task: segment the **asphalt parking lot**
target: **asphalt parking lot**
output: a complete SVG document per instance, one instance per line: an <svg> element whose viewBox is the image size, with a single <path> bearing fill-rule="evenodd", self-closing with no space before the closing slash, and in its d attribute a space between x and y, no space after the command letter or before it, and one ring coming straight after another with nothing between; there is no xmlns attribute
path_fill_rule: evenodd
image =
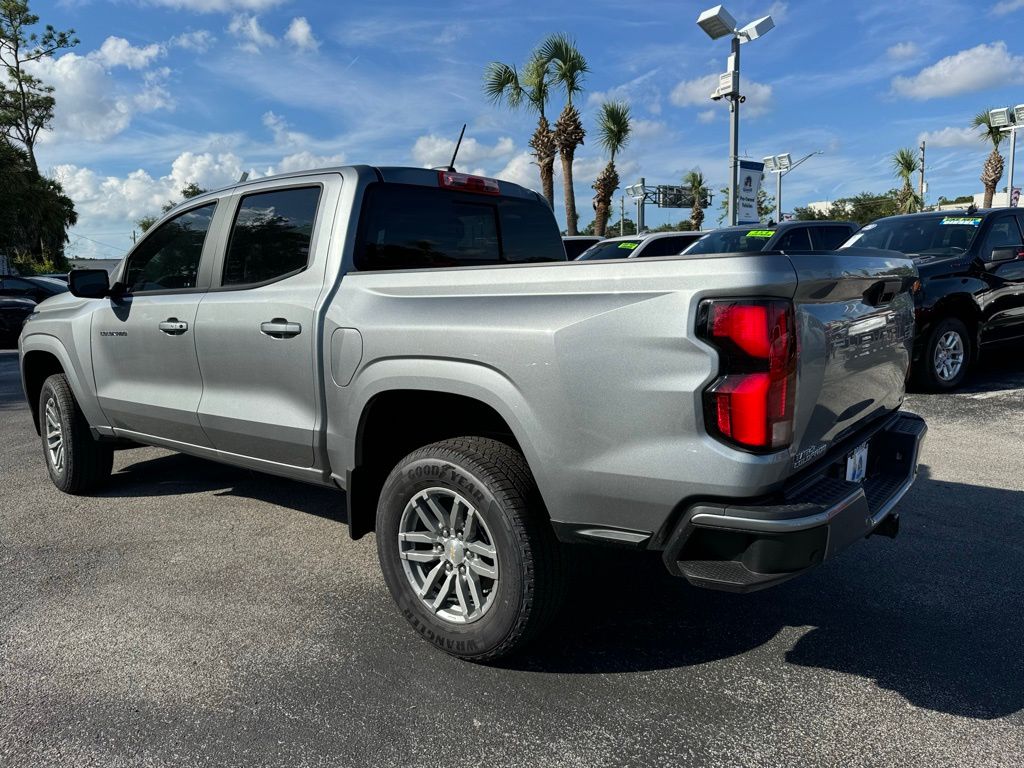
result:
<svg viewBox="0 0 1024 768"><path fill-rule="evenodd" d="M920 480L902 504L902 533L897 540L870 538L804 578L748 597L698 591L665 575L640 557L587 558L559 625L531 655L500 667L475 666L446 657L418 640L394 608L377 568L374 539L348 540L343 495L149 448L118 452L112 485L98 498L72 498L51 486L20 390L14 352L0 352L0 765L436 766L441 765L1015 766L1024 764L1024 360L1018 349L988 363L964 392L949 396L912 395L907 407L927 417L930 429Z"/></svg>

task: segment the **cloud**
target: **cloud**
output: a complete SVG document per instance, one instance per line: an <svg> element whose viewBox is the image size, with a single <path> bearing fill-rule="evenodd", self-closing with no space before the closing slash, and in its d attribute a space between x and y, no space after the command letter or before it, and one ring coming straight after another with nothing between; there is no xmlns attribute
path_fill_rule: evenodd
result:
<svg viewBox="0 0 1024 768"><path fill-rule="evenodd" d="M131 69L142 69L146 67L156 58L165 54L165 46L158 44L152 44L142 47L132 46L126 39L114 36L110 36L104 41L99 49L88 55L109 68L121 66Z"/></svg>
<svg viewBox="0 0 1024 768"><path fill-rule="evenodd" d="M291 22L285 34L285 39L289 42L293 44L295 48L301 51L316 51L319 47L320 43L314 36L310 25L308 21L305 17L296 17Z"/></svg>
<svg viewBox="0 0 1024 768"><path fill-rule="evenodd" d="M681 107L707 105L711 102L710 95L719 85L719 74L710 74L695 79L678 83L670 94L670 102ZM745 117L756 117L765 113L770 109L773 91L772 86L749 80L741 80L741 93L747 98L742 108Z"/></svg>
<svg viewBox="0 0 1024 768"><path fill-rule="evenodd" d="M494 174L495 178L508 181L536 191L541 191L539 172L531 154L527 150L517 154L508 161L504 168Z"/></svg>
<svg viewBox="0 0 1024 768"><path fill-rule="evenodd" d="M926 141L929 146L947 148L967 146L977 146L979 142L979 134L977 130L969 127L947 127L940 130L920 133L918 141Z"/></svg>
<svg viewBox="0 0 1024 768"><path fill-rule="evenodd" d="M430 134L418 137L412 147L412 157L417 164L426 167L446 166L450 161L455 147L455 139ZM502 159L512 154L515 150L515 144L510 137L500 137L493 146L483 145L474 138L464 139L460 147L456 163L458 167L480 163L485 160Z"/></svg>
<svg viewBox="0 0 1024 768"><path fill-rule="evenodd" d="M278 41L270 34L265 31L260 24L257 16L253 15L237 14L232 19L228 28L228 33L240 40L239 47L243 50L253 53L259 53L261 49L276 46Z"/></svg>
<svg viewBox="0 0 1024 768"><path fill-rule="evenodd" d="M255 12L266 10L283 4L288 0L144 0L145 4L201 13L220 13L246 11Z"/></svg>
<svg viewBox="0 0 1024 768"><path fill-rule="evenodd" d="M718 112L713 109L698 112L697 118L700 123L707 124L716 120Z"/></svg>
<svg viewBox="0 0 1024 768"><path fill-rule="evenodd" d="M895 61L904 61L916 58L921 54L921 49L915 42L907 41L895 44L889 47L886 52L888 58Z"/></svg>
<svg viewBox="0 0 1024 768"><path fill-rule="evenodd" d="M768 9L768 15L772 16L774 22L777 25L785 20L788 15L788 2L773 2Z"/></svg>
<svg viewBox="0 0 1024 768"><path fill-rule="evenodd" d="M42 135L42 140L47 143L69 136L90 141L105 141L122 132L128 127L136 114L172 108L173 102L170 94L164 86L169 70L163 69L145 74L140 87L134 89L113 79L98 56L67 53L55 59L43 58L29 67L32 74L55 88L55 99L60 106L55 113L51 131Z"/></svg>
<svg viewBox="0 0 1024 768"><path fill-rule="evenodd" d="M918 74L911 77L895 77L892 82L892 89L895 94L918 100L926 100L982 90L1021 81L1024 68L1024 57L1014 56L1009 53L1005 43L1000 41L989 44L982 44L947 57L921 70Z"/></svg>
<svg viewBox="0 0 1024 768"><path fill-rule="evenodd" d="M632 138L640 140L656 138L665 134L667 130L667 126L665 121L638 119L631 120Z"/></svg>
<svg viewBox="0 0 1024 768"><path fill-rule="evenodd" d="M168 43L172 46L195 51L202 53L207 51L216 41L216 37L207 30L197 30L183 33L172 38Z"/></svg>
<svg viewBox="0 0 1024 768"><path fill-rule="evenodd" d="M1009 14L1019 10L1024 9L1024 0L1003 0L994 5L990 10L990 14L996 16L1001 16Z"/></svg>

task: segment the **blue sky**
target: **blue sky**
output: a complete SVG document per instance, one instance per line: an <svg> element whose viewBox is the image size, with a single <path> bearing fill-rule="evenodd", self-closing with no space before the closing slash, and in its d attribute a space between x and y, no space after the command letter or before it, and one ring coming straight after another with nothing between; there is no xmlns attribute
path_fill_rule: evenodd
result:
<svg viewBox="0 0 1024 768"><path fill-rule="evenodd" d="M128 245L135 218L155 212L188 181L209 187L230 184L246 169L255 175L343 162L429 166L445 163L462 122L469 125L458 165L462 169L540 186L526 146L536 118L488 105L480 87L483 68L491 60L520 64L543 35L560 30L572 34L592 65L581 107L589 131L603 98L627 99L634 115L634 136L618 162L623 182L678 183L684 171L699 166L717 190L726 179L728 143L727 107L709 101L711 79L726 68L727 41L710 41L694 23L705 2L664 1L563 3L521 1L330 3L291 0L64 0L30 3L44 23L75 28L82 44L41 67L38 74L56 87L57 120L38 148L41 169L61 180L80 212L69 251L72 256L117 257ZM981 191L978 175L988 149L967 129L972 115L983 108L1024 103L1024 45L1013 31L1024 25L1024 0L811 2L733 1L726 6L741 23L771 12L778 26L770 34L743 48L741 154L754 158L789 151L795 158L822 150L784 180L785 207L895 186L887 163L893 150L928 139L929 200ZM582 225L591 220L591 183L607 159L590 139L576 156L576 192ZM648 225L679 219L689 212L647 209ZM564 221L558 178L555 213ZM556 94L550 112L557 116L563 98Z"/></svg>

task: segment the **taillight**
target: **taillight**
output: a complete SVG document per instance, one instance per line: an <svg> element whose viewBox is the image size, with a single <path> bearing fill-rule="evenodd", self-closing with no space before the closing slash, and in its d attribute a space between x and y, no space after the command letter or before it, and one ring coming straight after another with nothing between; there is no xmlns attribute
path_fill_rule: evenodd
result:
<svg viewBox="0 0 1024 768"><path fill-rule="evenodd" d="M771 451L787 447L792 442L794 401L796 378L796 343L794 310L791 302L783 300L704 300L698 309L697 335L719 350L720 376L704 391L705 419L709 431L717 437L742 448L757 451Z"/></svg>
<svg viewBox="0 0 1024 768"><path fill-rule="evenodd" d="M488 178L453 172L439 171L439 186L451 189L462 191L496 195L501 193L498 181Z"/></svg>

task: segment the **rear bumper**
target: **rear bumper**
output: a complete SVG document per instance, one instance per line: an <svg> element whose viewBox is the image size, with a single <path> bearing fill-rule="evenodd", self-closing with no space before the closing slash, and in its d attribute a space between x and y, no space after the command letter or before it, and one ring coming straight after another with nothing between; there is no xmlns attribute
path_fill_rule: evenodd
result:
<svg viewBox="0 0 1024 768"><path fill-rule="evenodd" d="M668 538L662 558L670 572L697 586L739 592L753 591L781 583L828 559L856 541L873 533L896 536L899 517L892 511L916 479L919 453L927 428L923 419L913 414L900 413L868 438L868 471L863 483L845 481L845 460L833 463L807 482L787 492L780 503L752 504L715 502L695 504L688 508Z"/></svg>

